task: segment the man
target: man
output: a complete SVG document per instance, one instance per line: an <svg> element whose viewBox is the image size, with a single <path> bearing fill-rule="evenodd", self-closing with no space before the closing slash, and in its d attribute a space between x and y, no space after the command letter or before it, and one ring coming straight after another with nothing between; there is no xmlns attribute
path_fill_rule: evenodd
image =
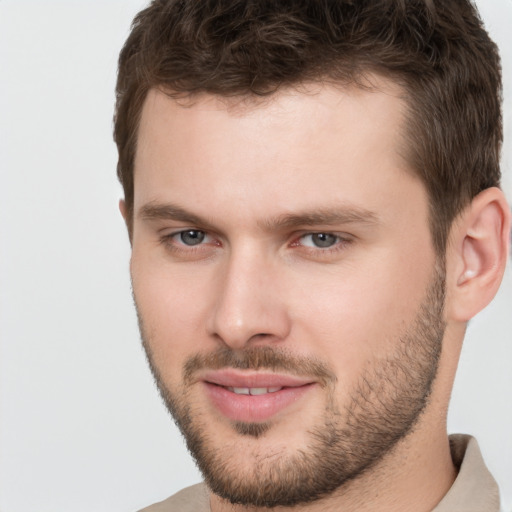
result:
<svg viewBox="0 0 512 512"><path fill-rule="evenodd" d="M120 206L132 243L131 276L143 342L158 387L206 481L144 510L153 511L299 510L304 511L498 511L498 490L481 458L476 441L468 436L447 436L445 416L467 322L493 298L499 286L507 258L510 212L499 186L501 133L499 57L472 4L466 0L357 1L239 1L156 0L137 16L120 58L114 135L119 149L118 173L126 195Z"/></svg>

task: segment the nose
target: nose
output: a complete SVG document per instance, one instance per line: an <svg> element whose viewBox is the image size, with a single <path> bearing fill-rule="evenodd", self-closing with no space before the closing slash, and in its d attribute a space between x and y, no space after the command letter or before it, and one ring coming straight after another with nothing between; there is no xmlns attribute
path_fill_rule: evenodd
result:
<svg viewBox="0 0 512 512"><path fill-rule="evenodd" d="M239 350L251 346L277 342L286 339L290 331L290 319L286 304L282 275L277 264L265 258L255 250L232 251L222 264L222 268L216 277L216 291L215 302L211 311L207 327L210 334L234 350Z"/></svg>

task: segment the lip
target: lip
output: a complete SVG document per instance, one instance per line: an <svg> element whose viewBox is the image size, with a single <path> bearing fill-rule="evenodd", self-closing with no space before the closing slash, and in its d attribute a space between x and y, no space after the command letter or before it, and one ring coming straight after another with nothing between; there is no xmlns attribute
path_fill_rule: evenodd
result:
<svg viewBox="0 0 512 512"><path fill-rule="evenodd" d="M286 409L299 400L314 387L315 382L307 379L290 375L253 372L245 372L228 369L224 370L205 372L201 377L206 393L212 403L222 415L233 421L246 422L260 422L267 421ZM283 388L279 390L260 395L239 395L227 388L275 388L277 387Z"/></svg>
<svg viewBox="0 0 512 512"><path fill-rule="evenodd" d="M299 387L311 383L311 379L303 378L296 376L285 374L268 373L252 371L242 371L231 369L222 369L224 370L207 371L200 375L200 379L206 382L225 387L247 387L251 388L260 387Z"/></svg>

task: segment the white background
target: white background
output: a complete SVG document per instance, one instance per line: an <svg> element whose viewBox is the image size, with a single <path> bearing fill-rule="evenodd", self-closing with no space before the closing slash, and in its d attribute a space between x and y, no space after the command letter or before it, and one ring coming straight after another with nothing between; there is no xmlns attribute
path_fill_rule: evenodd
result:
<svg viewBox="0 0 512 512"><path fill-rule="evenodd" d="M128 273L129 245L117 207L122 192L115 178L116 152L111 136L116 60L134 14L146 3L142 0L0 0L0 512L101 512L134 511L200 479L175 428L161 404L145 364L132 305ZM485 457L501 487L505 510L512 510L512 275L510 267L498 299L472 323L465 345L453 397L449 421L450 431L470 432L478 437ZM506 98L505 191L512 198L512 0L478 1L489 30L502 49Z"/></svg>

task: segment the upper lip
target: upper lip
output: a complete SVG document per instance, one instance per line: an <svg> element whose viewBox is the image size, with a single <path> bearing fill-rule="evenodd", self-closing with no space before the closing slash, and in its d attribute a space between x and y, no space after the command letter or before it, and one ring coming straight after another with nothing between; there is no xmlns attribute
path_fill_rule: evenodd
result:
<svg viewBox="0 0 512 512"><path fill-rule="evenodd" d="M220 370L208 370L201 373L200 380L210 383L225 387L246 388L293 387L298 387L312 383L312 379L285 374L265 373L254 371L243 371L232 369L224 369Z"/></svg>

